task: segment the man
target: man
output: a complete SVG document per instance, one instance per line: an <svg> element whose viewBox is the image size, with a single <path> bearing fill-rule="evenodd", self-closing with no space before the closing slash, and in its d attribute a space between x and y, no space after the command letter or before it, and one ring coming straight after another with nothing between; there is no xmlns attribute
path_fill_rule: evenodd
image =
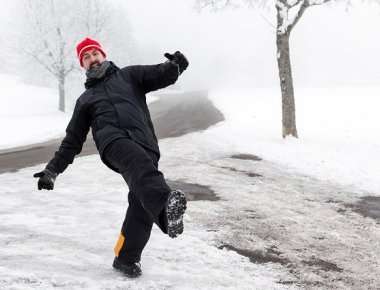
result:
<svg viewBox="0 0 380 290"><path fill-rule="evenodd" d="M66 130L66 135L58 150L43 171L34 174L38 179L38 189L53 190L56 176L61 173L73 162L75 155L80 153L90 127L92 131L93 138L102 160L108 167L122 175L129 188L128 200L129 204L118 241L115 247L115 258L112 266L129 277L136 277L141 275L140 259L142 251L149 239L153 223L156 223L163 232L174 238L183 233L183 217L186 207L186 199L184 193L179 190L171 190L165 181L163 174L158 169L158 164L160 153L157 140L146 101L146 93L169 86L174 83L187 67L188 62L185 56L177 50L174 54L165 53L166 62L154 65L137 65L129 66L119 69L113 62L106 60L106 54L100 43L90 38L86 38L77 45L77 54L80 64L86 71L85 91L77 100L73 114Z"/></svg>

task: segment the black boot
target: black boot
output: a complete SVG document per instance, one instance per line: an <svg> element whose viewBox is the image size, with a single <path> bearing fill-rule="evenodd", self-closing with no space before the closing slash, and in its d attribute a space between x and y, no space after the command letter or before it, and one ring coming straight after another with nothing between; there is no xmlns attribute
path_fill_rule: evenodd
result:
<svg viewBox="0 0 380 290"><path fill-rule="evenodd" d="M183 233L184 226L183 223L183 216L185 212L186 208L186 203L187 203L185 195L181 190L174 190L170 192L166 206L165 210L166 216L167 233L172 239Z"/></svg>
<svg viewBox="0 0 380 290"><path fill-rule="evenodd" d="M125 275L130 278L134 278L139 277L142 273L141 267L140 263L137 262L133 263L122 263L116 256L113 262L113 268L114 268L121 272Z"/></svg>

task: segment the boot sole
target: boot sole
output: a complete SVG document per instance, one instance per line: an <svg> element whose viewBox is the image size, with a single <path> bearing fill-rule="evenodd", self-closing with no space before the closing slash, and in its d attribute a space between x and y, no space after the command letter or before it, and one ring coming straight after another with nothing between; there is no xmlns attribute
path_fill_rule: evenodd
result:
<svg viewBox="0 0 380 290"><path fill-rule="evenodd" d="M168 229L168 233L169 237L174 238L183 233L184 228L183 219L184 214L187 207L187 203L185 195L181 190L175 190L170 193L168 200L167 211Z"/></svg>

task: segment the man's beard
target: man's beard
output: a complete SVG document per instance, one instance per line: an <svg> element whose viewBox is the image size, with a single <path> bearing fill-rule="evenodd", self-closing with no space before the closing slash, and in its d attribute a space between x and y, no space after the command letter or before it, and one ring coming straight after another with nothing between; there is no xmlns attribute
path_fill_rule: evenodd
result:
<svg viewBox="0 0 380 290"><path fill-rule="evenodd" d="M94 62L94 63L90 65L90 69L96 68L97 67L101 65L101 63L97 61L98 62Z"/></svg>
<svg viewBox="0 0 380 290"><path fill-rule="evenodd" d="M87 79L98 79L103 78L107 70L110 65L110 62L105 60L100 64L97 62L91 65L89 69L86 72Z"/></svg>

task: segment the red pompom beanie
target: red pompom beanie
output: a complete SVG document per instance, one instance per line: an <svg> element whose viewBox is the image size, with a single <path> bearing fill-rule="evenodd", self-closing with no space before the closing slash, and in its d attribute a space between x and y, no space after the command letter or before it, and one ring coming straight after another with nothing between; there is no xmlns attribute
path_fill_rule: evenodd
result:
<svg viewBox="0 0 380 290"><path fill-rule="evenodd" d="M84 53L89 50L94 48L100 51L105 58L106 56L106 54L100 44L100 43L94 40L87 37L79 43L76 48L77 52L77 55L80 62L80 64L83 68L82 58Z"/></svg>

